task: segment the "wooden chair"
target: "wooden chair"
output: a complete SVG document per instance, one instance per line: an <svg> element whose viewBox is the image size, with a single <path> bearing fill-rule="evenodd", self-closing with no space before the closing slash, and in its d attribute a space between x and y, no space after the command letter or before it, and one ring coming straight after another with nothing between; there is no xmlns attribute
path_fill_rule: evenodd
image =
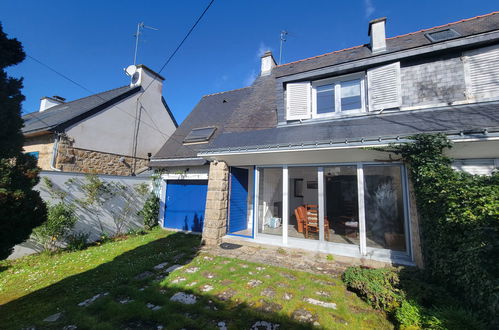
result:
<svg viewBox="0 0 499 330"><path fill-rule="evenodd" d="M309 232L319 233L319 229L318 206L316 205L307 205L303 206L300 206L295 209L295 214L298 222L303 221L303 228L305 232L305 238L308 238ZM329 240L329 223L327 217L324 217L324 231L326 239Z"/></svg>

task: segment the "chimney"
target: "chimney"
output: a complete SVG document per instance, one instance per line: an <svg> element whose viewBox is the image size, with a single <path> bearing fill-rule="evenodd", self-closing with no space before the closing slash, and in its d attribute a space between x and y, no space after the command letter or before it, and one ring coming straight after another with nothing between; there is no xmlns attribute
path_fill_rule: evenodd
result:
<svg viewBox="0 0 499 330"><path fill-rule="evenodd" d="M272 70L272 68L276 66L276 63L274 59L271 51L266 51L261 57L261 76L265 76L270 74Z"/></svg>
<svg viewBox="0 0 499 330"><path fill-rule="evenodd" d="M50 97L45 96L41 98L39 112L42 112L48 109L53 107L64 103L65 101L65 99L59 96L56 96Z"/></svg>
<svg viewBox="0 0 499 330"><path fill-rule="evenodd" d="M382 52L386 50L386 32L385 34L386 16L381 18L375 19L369 22L368 34L371 38L370 45L372 53Z"/></svg>

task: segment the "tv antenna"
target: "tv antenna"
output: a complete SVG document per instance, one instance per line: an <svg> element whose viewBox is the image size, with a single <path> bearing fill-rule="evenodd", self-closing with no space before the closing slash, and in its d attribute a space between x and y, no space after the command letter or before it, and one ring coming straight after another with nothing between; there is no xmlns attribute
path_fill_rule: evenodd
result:
<svg viewBox="0 0 499 330"><path fill-rule="evenodd" d="M278 63L280 66L282 59L282 57L283 43L287 41L286 37L288 33L286 30L282 30L280 34L280 44L279 59L279 63Z"/></svg>
<svg viewBox="0 0 499 330"><path fill-rule="evenodd" d="M159 29L149 26L147 26L143 23L145 22L141 22L137 24L137 30L135 35L134 35L136 39L135 46L134 58L133 65L136 65L137 54L138 50L139 39L141 34L142 34L143 29L155 30L155 31L159 30Z"/></svg>

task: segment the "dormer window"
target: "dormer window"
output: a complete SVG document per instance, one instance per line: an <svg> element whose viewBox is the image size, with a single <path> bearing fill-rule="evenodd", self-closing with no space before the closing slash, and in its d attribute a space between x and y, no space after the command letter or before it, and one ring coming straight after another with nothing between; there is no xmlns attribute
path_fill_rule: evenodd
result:
<svg viewBox="0 0 499 330"><path fill-rule="evenodd" d="M349 113L365 111L364 74L356 74L330 79L326 79L312 82L312 117L317 118L330 116L340 114L345 112Z"/></svg>

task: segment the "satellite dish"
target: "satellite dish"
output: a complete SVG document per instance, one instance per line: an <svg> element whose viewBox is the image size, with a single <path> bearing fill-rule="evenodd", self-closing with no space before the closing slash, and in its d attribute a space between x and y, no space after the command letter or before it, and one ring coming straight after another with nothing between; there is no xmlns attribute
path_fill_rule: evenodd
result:
<svg viewBox="0 0 499 330"><path fill-rule="evenodd" d="M131 77L132 77L137 70L137 67L135 65L132 65L128 66L125 70L126 74Z"/></svg>
<svg viewBox="0 0 499 330"><path fill-rule="evenodd" d="M140 76L139 72L135 72L132 76L132 84L136 84L139 80Z"/></svg>

